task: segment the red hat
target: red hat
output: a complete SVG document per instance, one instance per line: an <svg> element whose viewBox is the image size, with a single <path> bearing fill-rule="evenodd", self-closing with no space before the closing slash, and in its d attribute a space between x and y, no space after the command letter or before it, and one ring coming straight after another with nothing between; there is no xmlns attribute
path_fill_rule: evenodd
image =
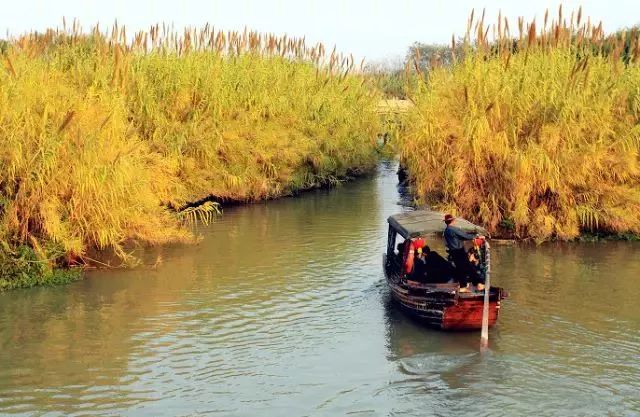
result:
<svg viewBox="0 0 640 417"><path fill-rule="evenodd" d="M455 218L454 216L450 214L446 214L444 217L444 222L448 224L448 223L452 222Z"/></svg>

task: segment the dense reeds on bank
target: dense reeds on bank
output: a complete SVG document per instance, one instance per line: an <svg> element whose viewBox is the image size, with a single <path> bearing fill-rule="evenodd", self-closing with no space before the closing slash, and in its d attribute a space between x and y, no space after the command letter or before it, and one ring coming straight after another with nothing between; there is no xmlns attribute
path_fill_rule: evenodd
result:
<svg viewBox="0 0 640 417"><path fill-rule="evenodd" d="M378 126L377 99L351 58L327 52L321 44L309 48L303 40L253 33L217 32L209 28L186 31L181 37L157 26L127 42L125 28L113 27L109 37L96 30L83 35L75 25L73 29L28 35L2 45L0 74L0 288L38 284L56 265L91 262L99 251L114 252L122 261L129 258L124 248L128 243L159 244L193 239L183 226L183 218L208 217L216 210L211 203L182 212L177 209L211 196L223 200L247 201L271 198L331 183L370 169L375 163L374 141ZM16 265L37 265L20 277Z"/></svg>
<svg viewBox="0 0 640 417"><path fill-rule="evenodd" d="M568 17L560 15L554 18L545 17L541 27L521 21L513 34L506 21L501 19L492 28L470 18L466 42L452 66L432 69L410 96L416 105L405 125L405 131L401 138L402 159L408 168L420 200L444 210L458 213L487 226L493 233L540 240L552 238L573 239L583 232L640 233L640 78L638 33L634 31L606 37L601 26L583 22L579 12ZM495 33L495 39L489 39L489 33Z"/></svg>

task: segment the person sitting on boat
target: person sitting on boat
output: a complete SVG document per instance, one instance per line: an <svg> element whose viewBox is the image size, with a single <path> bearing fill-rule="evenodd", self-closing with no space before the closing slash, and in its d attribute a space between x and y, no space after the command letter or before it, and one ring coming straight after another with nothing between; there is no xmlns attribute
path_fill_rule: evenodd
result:
<svg viewBox="0 0 640 417"><path fill-rule="evenodd" d="M429 246L425 246L416 250L413 268L411 275L411 280L423 283L447 283L455 274L455 270L449 262L435 251L431 251Z"/></svg>
<svg viewBox="0 0 640 417"><path fill-rule="evenodd" d="M470 279L477 285L478 290L484 289L482 283L475 267L471 264L467 253L464 247L464 242L475 238L477 236L465 232L461 229L455 226L455 217L450 214L446 214L444 220L447 226L444 231L444 239L451 258L456 268L456 277L460 285L462 292L469 291L468 286Z"/></svg>
<svg viewBox="0 0 640 417"><path fill-rule="evenodd" d="M417 237L419 238L409 239L405 240L404 245L404 256L403 254L404 270L405 274L409 275L413 275L414 269L414 263L417 257L417 251L422 248L425 244L424 239Z"/></svg>
<svg viewBox="0 0 640 417"><path fill-rule="evenodd" d="M405 252L405 241L402 242L398 243L396 247L397 250L395 254L401 263Z"/></svg>
<svg viewBox="0 0 640 417"><path fill-rule="evenodd" d="M424 261L424 268L426 275L426 282L431 283L447 283L455 274L455 270L447 260L435 251L430 250L429 246L424 246L422 250Z"/></svg>
<svg viewBox="0 0 640 417"><path fill-rule="evenodd" d="M425 262L426 260L421 247L415 251L415 255L413 265L413 269L410 275L411 280L425 284L427 275Z"/></svg>

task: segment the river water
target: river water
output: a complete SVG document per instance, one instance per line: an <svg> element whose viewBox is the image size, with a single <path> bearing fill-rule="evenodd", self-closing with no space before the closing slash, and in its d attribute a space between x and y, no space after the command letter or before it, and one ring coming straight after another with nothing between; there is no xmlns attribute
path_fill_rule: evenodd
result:
<svg viewBox="0 0 640 417"><path fill-rule="evenodd" d="M396 187L395 164L382 164L377 174L334 189L307 193L300 197L227 209L219 222L197 230L204 238L197 246L171 246L147 251L144 256L145 268L89 272L85 280L66 286L15 291L0 295L0 415L91 416L95 415L158 416L215 415L224 416L293 416L480 415L619 416L640 414L640 244L615 242L591 244L493 245L493 283L510 290L497 326L490 331L490 353L479 355L479 333L452 334L426 329L407 318L392 305L383 281L381 258L386 240L386 216L404 209Z"/></svg>

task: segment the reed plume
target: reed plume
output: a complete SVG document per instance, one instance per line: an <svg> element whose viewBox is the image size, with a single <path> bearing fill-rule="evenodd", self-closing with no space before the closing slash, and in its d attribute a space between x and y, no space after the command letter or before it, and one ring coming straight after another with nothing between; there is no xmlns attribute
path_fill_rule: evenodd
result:
<svg viewBox="0 0 640 417"><path fill-rule="evenodd" d="M0 71L0 207L0 239L6 253L15 254L20 247L34 248L37 240L51 265L88 262L87 252L113 252L124 260L130 259L126 249L133 242L152 244L192 240L183 220L210 221L215 208L207 204L197 209L188 203L205 199L248 201L271 198L327 184L372 168L376 162L374 138L378 128L377 95L372 93L368 79L354 69L353 60L334 51L329 59L322 44L308 46L303 40L253 32L223 32L206 25L202 30L188 29L180 37L167 26L154 25L148 33L129 34L118 22L104 34L97 27L85 34L74 19L73 24L41 33L30 33L11 40L2 57L7 71ZM0 275L0 288L12 281ZM4 263L13 257L0 254Z"/></svg>
<svg viewBox="0 0 640 417"><path fill-rule="evenodd" d="M518 19L519 37L512 39L502 30L496 31L498 39L487 39L479 23L473 37L470 23L463 52L450 68L435 68L429 73L428 82L415 85L410 95L416 104L407 121L401 139L402 161L409 169L420 201L444 210L455 212L486 225L494 233L538 240L575 238L582 232L640 233L640 68L637 63L638 31L606 36L600 24L594 25L578 11L576 22L567 23L560 8L556 19L547 26L547 12L542 27Z"/></svg>

